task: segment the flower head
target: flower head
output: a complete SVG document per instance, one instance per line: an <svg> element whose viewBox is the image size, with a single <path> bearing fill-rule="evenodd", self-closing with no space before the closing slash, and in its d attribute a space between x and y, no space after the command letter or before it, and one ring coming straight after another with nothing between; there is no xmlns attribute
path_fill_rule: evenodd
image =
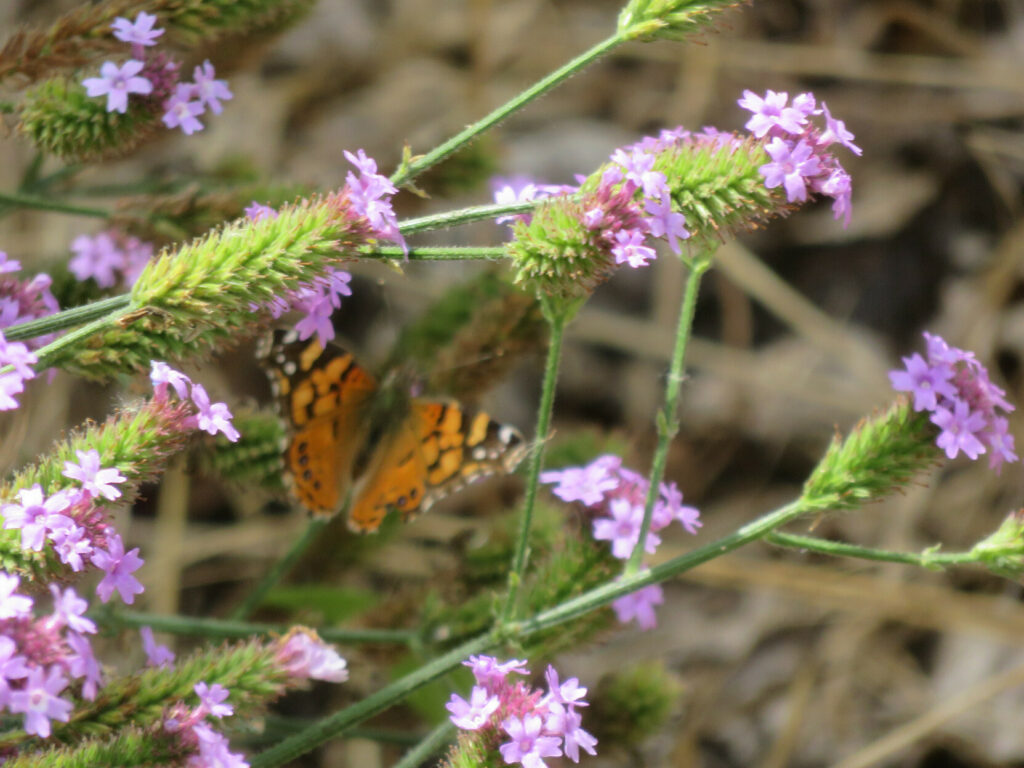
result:
<svg viewBox="0 0 1024 768"><path fill-rule="evenodd" d="M111 25L114 30L114 36L119 40L141 46L151 46L156 44L157 38L164 34L165 30L153 27L157 19L155 15L140 11L133 23L122 17L117 17Z"/></svg>
<svg viewBox="0 0 1024 768"><path fill-rule="evenodd" d="M113 62L104 62L101 67L99 78L88 78L83 81L88 96L95 97L107 95L107 112L118 112L123 114L127 112L128 98L129 94L150 94L153 89L151 81L139 74L143 69L145 63L131 58L120 67Z"/></svg>
<svg viewBox="0 0 1024 768"><path fill-rule="evenodd" d="M85 493L94 498L101 496L109 500L115 500L121 496L121 491L113 484L125 482L126 478L120 474L117 468L101 468L98 450L92 449L88 451L75 450L80 464L77 465L69 461L65 461L65 468L62 474L67 477L79 481Z"/></svg>

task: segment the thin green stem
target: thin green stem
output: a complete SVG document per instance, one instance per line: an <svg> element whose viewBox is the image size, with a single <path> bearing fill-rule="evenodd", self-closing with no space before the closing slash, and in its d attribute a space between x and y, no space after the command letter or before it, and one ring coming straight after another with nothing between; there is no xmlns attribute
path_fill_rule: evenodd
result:
<svg viewBox="0 0 1024 768"><path fill-rule="evenodd" d="M440 752L446 745L452 741L455 729L449 719L445 719L413 747L407 751L392 768L416 768L424 763L429 758Z"/></svg>
<svg viewBox="0 0 1024 768"><path fill-rule="evenodd" d="M415 234L420 232L451 228L465 224L474 222L494 219L500 216L531 212L536 205L535 201L504 205L492 204L476 206L405 220L399 224L399 229L403 235Z"/></svg>
<svg viewBox="0 0 1024 768"><path fill-rule="evenodd" d="M658 440L649 477L649 487L646 495L643 520L638 540L624 569L626 576L639 572L653 515L654 507L659 495L670 445L679 430L678 402L685 369L685 354L692 327L702 275L710 265L710 259L706 257L693 261L687 276L679 317L672 359L666 383L664 409L657 417Z"/></svg>
<svg viewBox="0 0 1024 768"><path fill-rule="evenodd" d="M410 261L457 261L480 260L493 260L508 257L508 252L504 246L469 247L451 246L421 247L410 248L407 255L399 246L376 246L362 249L360 253L365 257L382 257L389 260L402 261L406 259Z"/></svg>
<svg viewBox="0 0 1024 768"><path fill-rule="evenodd" d="M925 568L936 569L947 566L964 565L980 565L979 559L973 552L947 553L931 552L909 553L875 549L813 537L773 532L763 537L766 542L788 548L794 548L826 555L913 565Z"/></svg>
<svg viewBox="0 0 1024 768"><path fill-rule="evenodd" d="M83 340L111 325L130 311L130 304L121 310L107 314L73 330L41 348L35 353L38 361L35 367L38 372L49 368L53 359L65 349L76 345Z"/></svg>
<svg viewBox="0 0 1024 768"><path fill-rule="evenodd" d="M523 637L564 623L644 587L661 582L715 558L762 538L775 529L790 522L806 513L801 501L797 500L746 525L734 532L711 543L648 569L624 576L613 582L607 583L540 613L534 617L506 629L511 637Z"/></svg>
<svg viewBox="0 0 1024 768"><path fill-rule="evenodd" d="M16 193L0 193L0 204L5 204L17 208L24 208L53 211L63 213L101 218L109 218L111 214L107 210L76 205L34 196Z"/></svg>
<svg viewBox="0 0 1024 768"><path fill-rule="evenodd" d="M289 629L288 625L264 623L174 615L165 615L101 608L91 613L90 617L96 622L105 626L134 628L148 626L157 631L180 635L214 638L245 638L257 635L284 634ZM387 629L345 629L323 628L316 631L325 641L345 643L378 643L413 644L417 638L415 631Z"/></svg>
<svg viewBox="0 0 1024 768"><path fill-rule="evenodd" d="M529 541L540 473L542 468L553 408L561 354L562 343L566 319L563 313L546 313L550 327L550 336L534 440L527 469L525 494L516 547L508 579L507 591L501 616L503 623L512 619L515 613L519 589L529 558Z"/></svg>
<svg viewBox="0 0 1024 768"><path fill-rule="evenodd" d="M231 618L237 620L246 619L262 602L268 593L291 569L297 560L301 556L327 525L329 518L317 518L311 521L303 532L292 544L288 551L279 559L273 565L256 586L236 608L231 612Z"/></svg>
<svg viewBox="0 0 1024 768"><path fill-rule="evenodd" d="M402 166L392 175L391 180L396 186L403 186L421 173L443 160L461 148L475 138L537 98L546 93L624 41L624 37L617 34L592 47L539 81L458 134L424 155Z"/></svg>
<svg viewBox="0 0 1024 768"><path fill-rule="evenodd" d="M275 768L291 761L322 744L344 733L360 723L387 709L413 692L458 666L471 655L489 650L497 641L492 633L487 633L463 644L356 703L325 718L299 733L252 757L249 762L252 768Z"/></svg>
<svg viewBox="0 0 1024 768"><path fill-rule="evenodd" d="M58 312L52 315L26 322L4 329L5 338L10 341L28 339L60 331L113 314L129 306L131 301L130 294L122 294Z"/></svg>

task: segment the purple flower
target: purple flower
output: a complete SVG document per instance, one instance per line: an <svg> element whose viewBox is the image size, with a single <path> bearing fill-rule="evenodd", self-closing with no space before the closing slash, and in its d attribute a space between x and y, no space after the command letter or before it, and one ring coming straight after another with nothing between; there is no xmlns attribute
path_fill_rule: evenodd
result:
<svg viewBox="0 0 1024 768"><path fill-rule="evenodd" d="M116 533L108 536L107 549L96 548L91 557L92 564L107 573L95 589L103 602L108 602L114 590L118 591L124 603L131 605L134 600L134 595L144 592L144 587L132 574L145 563L138 555L139 549L134 548L126 553L120 536Z"/></svg>
<svg viewBox="0 0 1024 768"><path fill-rule="evenodd" d="M35 379L36 373L32 367L38 363L36 355L30 351L25 344L18 342L8 342L1 331L0 333L0 366L13 366L16 374L23 380Z"/></svg>
<svg viewBox="0 0 1024 768"><path fill-rule="evenodd" d="M973 460L986 451L984 444L979 440L978 435L986 426L985 414L971 410L969 405L963 400L955 400L952 410L942 406L935 408L930 420L942 430L937 442L938 447L944 449L948 458L953 460L961 450Z"/></svg>
<svg viewBox="0 0 1024 768"><path fill-rule="evenodd" d="M652 169L657 156L642 150L635 150L627 151L620 148L615 151L610 158L612 162L622 167L625 172L625 179L634 183L637 187L642 189L645 197L655 200L659 200L667 190L667 180L664 173Z"/></svg>
<svg viewBox="0 0 1024 768"><path fill-rule="evenodd" d="M68 565L76 572L80 572L84 566L84 558L90 556L94 548L85 528L72 524L72 525L51 531L51 540L61 562Z"/></svg>
<svg viewBox="0 0 1024 768"><path fill-rule="evenodd" d="M6 252L0 251L0 274L12 273L21 270L21 262L9 258Z"/></svg>
<svg viewBox="0 0 1024 768"><path fill-rule="evenodd" d="M48 738L51 732L50 719L68 722L73 707L72 703L59 697L59 693L66 687L67 681L59 667L54 665L46 673L41 666L30 670L23 690L11 691L9 707L11 712L24 714L24 729L28 734Z"/></svg>
<svg viewBox="0 0 1024 768"><path fill-rule="evenodd" d="M765 178L765 186L770 189L783 185L789 202L802 201L807 199L807 188L806 179L820 172L820 159L813 154L813 149L807 142L802 140L794 147L784 139L775 136L764 149L772 157L773 162L761 166L759 170Z"/></svg>
<svg viewBox="0 0 1024 768"><path fill-rule="evenodd" d="M545 757L557 757L562 755L558 737L541 735L543 722L540 716L528 713L523 719L512 716L503 721L502 727L513 741L501 745L499 749L504 761L508 764L519 762L525 768L546 768Z"/></svg>
<svg viewBox="0 0 1024 768"><path fill-rule="evenodd" d="M62 516L58 514L71 506L72 495L66 491L59 492L48 498L44 498L40 484L35 484L32 488L19 490L20 505L11 504L5 505L2 509L5 520L4 529L20 529L22 533L22 548L34 551L42 551L47 533L62 522L53 518Z"/></svg>
<svg viewBox="0 0 1024 768"><path fill-rule="evenodd" d="M317 280L311 285L297 291L291 299L291 307L306 314L299 320L295 327L301 341L310 338L317 334L322 345L334 338L335 333L331 318L333 311L341 307L341 296L352 296L349 284L352 275L342 270L331 269L324 277Z"/></svg>
<svg viewBox="0 0 1024 768"><path fill-rule="evenodd" d="M659 584L653 584L648 586L613 601L612 606L620 623L627 623L634 619L642 630L646 630L656 628L657 620L654 607L664 602L663 590Z"/></svg>
<svg viewBox="0 0 1024 768"><path fill-rule="evenodd" d="M152 84L148 78L139 75L144 66L143 62L131 58L120 67L112 62L105 62L101 67L99 78L88 78L83 81L88 96L93 97L107 95L106 111L113 112L126 113L129 93L148 94L152 91Z"/></svg>
<svg viewBox="0 0 1024 768"><path fill-rule="evenodd" d="M209 687L205 681L201 681L194 686L194 690L200 700L202 709L207 713L215 717L220 718L233 715L234 711L231 705L222 703L229 697L229 691L223 685L216 683Z"/></svg>
<svg viewBox="0 0 1024 768"><path fill-rule="evenodd" d="M151 369L150 378L156 397L166 397L168 386L172 387L180 399L185 400L188 395L188 388L192 383L188 376L170 367L167 363L159 361L151 361Z"/></svg>
<svg viewBox="0 0 1024 768"><path fill-rule="evenodd" d="M916 353L910 357L902 358L907 370L894 370L889 373L891 384L896 391L912 392L914 397L914 411L934 411L938 404L938 397L953 398L957 397L957 391L951 382L955 373L949 364L940 361L931 366L920 354Z"/></svg>
<svg viewBox="0 0 1024 768"><path fill-rule="evenodd" d="M108 288L114 286L118 280L114 271L124 268L124 254L117 246L110 234L102 232L93 236L81 235L75 238L69 248L75 255L68 264L68 268L80 282L92 277L100 288Z"/></svg>
<svg viewBox="0 0 1024 768"><path fill-rule="evenodd" d="M493 198L495 203L499 205L513 205L537 200L544 197L535 183L527 177L520 176L507 180L492 178ZM531 217L529 213L503 215L495 218L495 223L500 224L521 221L529 223Z"/></svg>
<svg viewBox="0 0 1024 768"><path fill-rule="evenodd" d="M611 475L606 464L596 461L583 468L570 467L562 470L554 470L541 473L539 480L545 483L557 483L556 487L551 492L566 502L580 501L587 506L596 506L605 499L605 493L618 488L619 480Z"/></svg>
<svg viewBox="0 0 1024 768"><path fill-rule="evenodd" d="M806 100L802 101L799 107L795 98L793 107L787 107L788 93L768 90L764 99L749 90L745 90L741 99L737 102L740 107L751 111L753 115L744 126L757 138L764 137L772 128L777 127L788 134L800 135L807 121Z"/></svg>
<svg viewBox="0 0 1024 768"><path fill-rule="evenodd" d="M831 143L836 142L847 148L854 154L858 156L862 155L862 149L853 143L854 135L846 129L845 123L841 120L834 119L826 105L823 101L822 106L826 121L826 130L821 134L820 142L826 146Z"/></svg>
<svg viewBox="0 0 1024 768"><path fill-rule="evenodd" d="M17 645L14 640L4 635L0 635L0 710L8 705L10 692L9 681L25 678L30 672L25 657L17 654Z"/></svg>
<svg viewBox="0 0 1024 768"><path fill-rule="evenodd" d="M203 124L198 120L198 116L204 113L205 108L202 102L193 100L193 85L179 82L173 95L166 100L163 105L164 113L162 120L168 128L180 127L187 136L203 129Z"/></svg>
<svg viewBox="0 0 1024 768"><path fill-rule="evenodd" d="M702 526L699 510L692 506L682 505L683 494L674 483L664 483L660 485L660 498L656 503L652 515L652 530L656 531L668 526L674 521L678 520L685 530L692 535L696 535L698 529Z"/></svg>
<svg viewBox="0 0 1024 768"><path fill-rule="evenodd" d="M167 668L172 665L176 657L174 653L168 647L156 642L152 629L148 626L144 626L139 629L141 637L144 651L147 657L147 666L162 668Z"/></svg>
<svg viewBox="0 0 1024 768"><path fill-rule="evenodd" d="M635 268L643 266L647 266L648 262L656 257L655 251L648 246L644 245L644 235L636 230L620 230L614 234L614 240L616 244L612 247L612 252L615 257L615 264L621 264L626 263Z"/></svg>
<svg viewBox="0 0 1024 768"><path fill-rule="evenodd" d="M198 411L197 418L198 428L212 435L222 432L228 440L234 442L238 440L240 435L231 422L232 416L226 404L220 402L211 404L209 397L202 385L197 383L192 386L191 398Z"/></svg>
<svg viewBox="0 0 1024 768"><path fill-rule="evenodd" d="M478 684L488 691L493 693L506 679L509 674L516 674L525 675L529 672L525 669L526 661L513 659L501 664L495 657L484 655L478 655L469 657L469 660L462 664L470 668Z"/></svg>
<svg viewBox="0 0 1024 768"><path fill-rule="evenodd" d="M19 404L13 396L24 392L24 386L23 379L15 372L8 372L0 375L0 410L12 410L17 408Z"/></svg>
<svg viewBox="0 0 1024 768"><path fill-rule="evenodd" d="M376 164L374 160L366 156L363 150L359 149L356 154L344 150L345 157L359 170L361 175L357 178L351 171L347 174L346 181L353 210L367 219L371 228L380 237L398 243L407 254L408 249L398 226L397 219L389 198L398 191L388 178L376 173Z"/></svg>
<svg viewBox="0 0 1024 768"><path fill-rule="evenodd" d="M114 30L114 36L119 40L141 46L151 46L156 44L156 39L165 33L163 29L154 29L154 25L157 19L155 15L140 11L134 23L122 17L117 17L111 25Z"/></svg>
<svg viewBox="0 0 1024 768"><path fill-rule="evenodd" d="M214 66L206 59L201 67L197 65L194 69L194 86L193 95L199 99L200 103L207 107L215 114L220 114L223 109L220 100L229 100L233 98L233 94L229 89L225 80L215 78Z"/></svg>
<svg viewBox="0 0 1024 768"><path fill-rule="evenodd" d="M277 659L283 669L293 676L335 682L342 682L348 679L347 662L330 646L324 643L318 637L297 630L287 637L277 654Z"/></svg>
<svg viewBox="0 0 1024 768"><path fill-rule="evenodd" d="M1008 419L997 417L992 422L988 430L985 434L985 442L991 450L989 465L998 474L1001 470L1002 463L1018 461L1018 457L1014 451L1015 445L1015 437L1008 433Z"/></svg>
<svg viewBox="0 0 1024 768"><path fill-rule="evenodd" d="M596 755L595 747L598 739L581 727L582 717L570 706L565 706L558 702L551 702L548 706L548 715L545 722L546 733L561 735L563 740L563 748L565 755L574 762L579 763L579 752L580 746L591 755Z"/></svg>
<svg viewBox="0 0 1024 768"><path fill-rule="evenodd" d="M833 198L832 211L836 220L843 219L843 227L848 226L852 215L852 179L842 168L837 168L825 181L820 183L817 190L826 195Z"/></svg>
<svg viewBox="0 0 1024 768"><path fill-rule="evenodd" d="M645 210L649 217L648 222L650 234L654 237L665 237L669 244L670 249L677 254L681 254L681 247L678 242L679 239L686 239L690 237L690 233L685 227L685 217L682 213L674 212L671 207L672 199L669 192L666 188L662 194L660 202L652 199L646 199Z"/></svg>
<svg viewBox="0 0 1024 768"><path fill-rule="evenodd" d="M0 572L0 619L10 619L27 618L31 616L32 608L32 598L16 594L20 581L20 576Z"/></svg>
<svg viewBox="0 0 1024 768"><path fill-rule="evenodd" d="M80 464L77 465L69 461L65 461L64 476L81 482L83 490L88 496L95 498L101 496L109 500L115 500L121 496L121 491L112 484L125 482L126 478L120 474L117 468L101 468L98 450L92 449L88 451L75 450Z"/></svg>
<svg viewBox="0 0 1024 768"><path fill-rule="evenodd" d="M607 540L612 542L612 555L620 559L628 559L638 541L644 513L642 506L633 504L628 499L612 499L609 508L610 518L595 518L593 525L593 535L596 540ZM647 553L653 554L662 540L655 533L649 532L644 548Z"/></svg>
<svg viewBox="0 0 1024 768"><path fill-rule="evenodd" d="M228 749L229 745L227 738L204 723L197 723L192 726L192 731L198 740L199 756L190 758L188 764L192 768L249 768L248 764L240 754L231 753Z"/></svg>
<svg viewBox="0 0 1024 768"><path fill-rule="evenodd" d="M62 592L58 586L51 584L50 589L54 602L54 610L52 621L58 627L67 627L75 632L83 634L90 633L96 633L97 629L95 623L84 616L89 607L87 601L77 596L73 588L69 587Z"/></svg>
<svg viewBox="0 0 1024 768"><path fill-rule="evenodd" d="M91 701L95 699L98 687L102 685L102 670L94 655L89 639L75 632L69 632L65 638L73 653L68 660L68 672L74 679L84 679L82 686L82 694L84 698Z"/></svg>
<svg viewBox="0 0 1024 768"><path fill-rule="evenodd" d="M251 221L256 222L265 219L276 219L279 213L273 208L268 205L262 204L253 200L251 204L244 209L244 213Z"/></svg>
<svg viewBox="0 0 1024 768"><path fill-rule="evenodd" d="M450 718L453 724L462 729L472 731L477 730L486 725L491 716L498 708L501 702L497 696L490 693L485 688L475 685L472 690L469 702L453 693L445 708L451 713Z"/></svg>
<svg viewBox="0 0 1024 768"><path fill-rule="evenodd" d="M583 699L587 693L587 688L580 686L578 678L570 678L563 683L560 683L557 670L550 664L544 674L549 687L549 700L568 706L589 706Z"/></svg>

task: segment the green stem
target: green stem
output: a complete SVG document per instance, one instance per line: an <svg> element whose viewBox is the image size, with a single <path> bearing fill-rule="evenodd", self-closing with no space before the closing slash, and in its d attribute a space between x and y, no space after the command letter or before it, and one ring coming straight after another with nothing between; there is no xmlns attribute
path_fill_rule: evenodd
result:
<svg viewBox="0 0 1024 768"><path fill-rule="evenodd" d="M5 204L18 208L28 208L101 218L110 218L110 212L106 210L75 205L29 195L14 193L0 193L0 204Z"/></svg>
<svg viewBox="0 0 1024 768"><path fill-rule="evenodd" d="M391 260L401 261L407 259L411 261L443 261L474 260L493 260L508 257L508 250L503 246L471 247L446 246L428 247L416 247L410 248L407 256L399 246L376 246L362 249L360 254L365 257L381 257Z"/></svg>
<svg viewBox="0 0 1024 768"><path fill-rule="evenodd" d="M801 502L797 500L742 527L733 533L704 546L643 571L623 576L617 580L603 585L538 614L534 617L507 629L511 637L523 637L564 623L644 587L663 581L752 542L762 538L775 529L807 513Z"/></svg>
<svg viewBox="0 0 1024 768"><path fill-rule="evenodd" d="M425 763L428 759L437 754L452 740L455 728L448 718L446 718L418 743L404 754L396 764L392 768L415 768Z"/></svg>
<svg viewBox="0 0 1024 768"><path fill-rule="evenodd" d="M74 346L83 340L111 325L129 312L130 304L121 310L103 316L69 332L41 348L35 353L38 361L35 367L37 371L42 371L49 367L56 356L65 349Z"/></svg>
<svg viewBox="0 0 1024 768"><path fill-rule="evenodd" d="M875 561L901 563L933 569L955 565L975 565L980 564L977 556L971 552L952 553L926 552L920 554L899 552L869 548L825 539L773 532L763 537L766 542L780 546L799 549L837 557L847 557Z"/></svg>
<svg viewBox="0 0 1024 768"><path fill-rule="evenodd" d="M685 354L692 327L702 275L710 265L710 258L706 256L692 262L686 281L683 300L680 311L672 359L666 383L664 409L657 417L658 440L649 477L649 487L646 495L643 520L638 540L624 569L625 575L631 575L639 571L653 515L653 510L659 495L670 445L679 430L678 403L681 386L684 376Z"/></svg>
<svg viewBox="0 0 1024 768"><path fill-rule="evenodd" d="M329 522L329 518L316 518L309 523L303 533L293 543L287 552L279 559L275 563L256 586L236 608L231 612L231 618L237 620L246 619L262 602L268 593L291 569L296 561L319 535Z"/></svg>
<svg viewBox="0 0 1024 768"><path fill-rule="evenodd" d="M391 181L397 186L402 186L424 171L448 157L475 138L540 96L551 90L562 82L627 39L617 34L599 43L548 75L480 120L426 154L407 164L403 164L391 177Z"/></svg>
<svg viewBox="0 0 1024 768"><path fill-rule="evenodd" d="M456 667L472 655L486 651L497 643L491 632L463 644L356 703L318 722L301 732L252 757L249 761L251 768L275 768L291 761L324 743L344 733L365 720L385 710L393 704Z"/></svg>
<svg viewBox="0 0 1024 768"><path fill-rule="evenodd" d="M284 634L290 627L286 625L173 615L162 615L101 608L89 615L93 620L105 626L134 628L148 626L157 631L180 635L214 638L245 638L257 635ZM417 640L416 632L407 630L381 629L340 629L325 628L316 630L325 641L345 643L382 643L411 644Z"/></svg>
<svg viewBox="0 0 1024 768"><path fill-rule="evenodd" d="M529 550L529 541L540 473L541 472L551 419L558 375L566 316L560 312L545 312L550 326L550 337L534 440L527 470L525 495L516 547L508 579L507 593L501 615L503 624L514 617L519 588L528 562Z"/></svg>
<svg viewBox="0 0 1024 768"><path fill-rule="evenodd" d="M415 234L420 232L451 228L465 224L474 222L494 219L500 216L532 212L537 202L526 202L506 205L491 204L471 207L406 220L399 224L399 229L403 235Z"/></svg>
<svg viewBox="0 0 1024 768"><path fill-rule="evenodd" d="M11 341L28 339L60 331L95 320L116 312L129 306L131 301L130 294L122 294L61 311L49 316L26 322L4 329L4 335L7 340Z"/></svg>

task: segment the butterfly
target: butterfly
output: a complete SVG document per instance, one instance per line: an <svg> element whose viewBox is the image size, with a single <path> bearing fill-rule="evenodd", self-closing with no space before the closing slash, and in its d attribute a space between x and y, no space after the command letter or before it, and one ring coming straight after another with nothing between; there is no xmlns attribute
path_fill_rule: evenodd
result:
<svg viewBox="0 0 1024 768"><path fill-rule="evenodd" d="M283 453L285 476L295 496L315 517L333 516L348 506L347 526L355 532L376 532L390 509L396 509L406 521L428 509L437 501L482 476L513 471L526 453L526 443L516 428L495 422L483 411L470 411L457 402L409 396L405 387L383 386L349 352L332 342L323 347L317 338L302 342L295 331L276 331L266 339L260 350L279 408L289 427L289 439Z"/></svg>

